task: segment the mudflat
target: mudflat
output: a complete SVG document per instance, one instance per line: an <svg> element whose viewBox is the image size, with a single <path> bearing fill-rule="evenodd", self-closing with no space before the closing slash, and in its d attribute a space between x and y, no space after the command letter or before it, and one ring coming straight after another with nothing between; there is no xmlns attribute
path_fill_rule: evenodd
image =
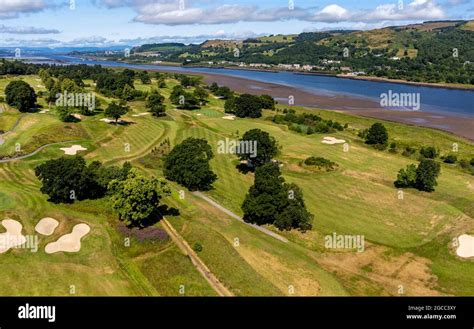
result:
<svg viewBox="0 0 474 329"><path fill-rule="evenodd" d="M425 111L399 111L382 108L379 103L371 99L360 98L344 95L320 94L316 94L310 91L283 85L268 83L237 77L215 74L200 73L194 75L200 75L204 77L204 81L208 84L215 82L221 85L227 86L234 91L241 93L260 94L264 93L272 96L282 104L289 104L290 98L294 100L294 105L342 111L356 115L391 121L412 125L433 128L449 132L461 137L474 141L474 117L469 117L444 113L443 114Z"/></svg>

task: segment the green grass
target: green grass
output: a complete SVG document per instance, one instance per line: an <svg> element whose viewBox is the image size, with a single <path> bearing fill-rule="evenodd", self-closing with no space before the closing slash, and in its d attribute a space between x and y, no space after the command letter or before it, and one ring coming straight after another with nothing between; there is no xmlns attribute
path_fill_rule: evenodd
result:
<svg viewBox="0 0 474 329"><path fill-rule="evenodd" d="M459 295L474 295L474 264L468 260L460 260L449 247L449 242L461 233L474 232L474 177L454 165L443 164L438 186L433 194L405 189L404 200L399 200L393 184L399 169L418 160L374 149L364 144L356 133L377 121L332 111L294 108L298 111L316 111L324 118L350 124L346 131L328 135L344 139L350 144L350 152L344 152L342 145L325 145L320 142L325 135L305 135L290 131L283 125L277 125L266 119L273 112L266 112L263 119L224 120L223 101L210 96L208 104L198 111L179 111L167 100L167 118L131 115L146 112L144 101L130 102L131 112L124 118L130 125L114 125L99 121L105 116L100 112L71 125L60 122L55 114L24 114L15 129L4 136L6 141L0 148L0 155L14 154L18 142L24 154L48 143L63 142L46 148L34 156L24 160L0 164L0 219L10 217L22 222L26 233L33 234L37 220L48 216L60 219L61 225L53 237L41 237L39 253L18 249L0 255L4 269L0 274L0 295L68 295L71 284L76 286L77 295L180 295L179 289L183 285L187 296L215 295L214 291L170 240L156 245L133 241L131 247L124 247L123 238L116 230L118 221L105 200L78 202L72 205L57 205L47 202L47 197L39 192L40 185L34 174L34 167L48 159L64 155L60 149L77 143L88 149L82 153L88 161L99 160L109 165L129 161L148 175L161 176L162 161L149 152L167 138L174 145L189 137L204 138L210 143L215 156L210 165L219 178L208 195L241 216L240 207L253 180L253 173L243 174L237 171L238 158L233 155L217 153L217 141L227 138L237 139L250 129L259 128L268 132L278 140L282 150L277 158L283 163L282 172L286 181L297 183L303 190L307 207L315 215L314 228L309 232L279 232L291 241L285 244L227 216L185 190L186 196L182 201L175 194L164 202L179 209L180 216L167 218L192 247L197 241L204 247L199 256L224 285L237 295L288 295L290 285L298 295L379 295L396 294L389 286L394 281L409 285L418 282L411 292L425 294L431 292ZM453 142L459 145L458 159L474 158L474 144L445 132L384 121L392 141L403 147L437 146L443 155L451 152ZM93 227L83 242L83 249L77 254L44 254L44 246L81 221ZM360 254L346 254L324 249L324 234L363 234L370 250ZM308 171L298 164L309 156L321 156L337 163L339 168L332 172ZM9 108L0 115L0 129L10 130L21 115ZM159 89L166 98L177 80L167 79L167 89ZM150 86L136 82L137 89L150 91L157 83L154 79ZM426 269L403 275L405 269L421 265ZM382 267L407 262L393 273ZM26 76L25 80L33 86L40 83L35 76ZM8 80L0 78L0 96ZM105 104L113 100L102 96ZM175 191L183 188L171 183Z"/></svg>

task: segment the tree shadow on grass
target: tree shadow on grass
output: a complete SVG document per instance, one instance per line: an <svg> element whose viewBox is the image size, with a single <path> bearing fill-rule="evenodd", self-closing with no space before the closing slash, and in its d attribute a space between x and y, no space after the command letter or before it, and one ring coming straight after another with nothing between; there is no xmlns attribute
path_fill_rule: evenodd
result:
<svg viewBox="0 0 474 329"><path fill-rule="evenodd" d="M135 227L140 229L152 226L160 221L166 216L179 216L180 214L179 210L177 208L166 206L168 205L161 205L149 216L145 219L140 222L140 223L141 224L128 226L130 228Z"/></svg>
<svg viewBox="0 0 474 329"><path fill-rule="evenodd" d="M238 163L240 164L236 165L236 169L241 173L244 174L253 173L255 171L255 167L249 166L247 164L243 163Z"/></svg>

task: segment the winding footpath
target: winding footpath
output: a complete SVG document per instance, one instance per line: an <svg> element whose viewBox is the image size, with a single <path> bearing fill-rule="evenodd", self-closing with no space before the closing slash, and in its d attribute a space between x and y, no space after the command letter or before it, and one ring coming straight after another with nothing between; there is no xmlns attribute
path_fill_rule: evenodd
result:
<svg viewBox="0 0 474 329"><path fill-rule="evenodd" d="M196 253L189 245L186 241L172 226L164 217L161 221L162 225L168 234L183 253L188 256L192 263L204 278L210 285L218 294L220 296L235 296L229 289L224 286L199 257Z"/></svg>
<svg viewBox="0 0 474 329"><path fill-rule="evenodd" d="M257 230L282 242L287 243L288 239L266 228L253 224L245 222L242 218L228 209L222 206L213 200L202 193L198 191L196 191L191 193L195 194L194 195L202 199L210 204L214 207L225 213L229 216L247 225L252 227Z"/></svg>
<svg viewBox="0 0 474 329"><path fill-rule="evenodd" d="M38 148L34 151L30 153L23 155L6 159L0 159L0 163L6 163L19 160L25 159L33 156L40 152L44 149L50 146L58 145L68 143L77 142L81 142L77 140L71 140L69 141L65 141L52 143L46 144Z"/></svg>

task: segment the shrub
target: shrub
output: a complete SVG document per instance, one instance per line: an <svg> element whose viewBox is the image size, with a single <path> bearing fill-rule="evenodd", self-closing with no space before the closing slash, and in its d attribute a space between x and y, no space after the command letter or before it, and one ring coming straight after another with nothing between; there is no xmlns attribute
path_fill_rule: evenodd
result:
<svg viewBox="0 0 474 329"><path fill-rule="evenodd" d="M196 253L202 252L201 251L203 250L203 246L198 242L196 242L195 244L194 242L193 249Z"/></svg>
<svg viewBox="0 0 474 329"><path fill-rule="evenodd" d="M405 168L407 169L401 169L398 174L397 179L393 184L398 188L405 188L412 187L416 188L421 191L431 192L434 191L434 187L437 186L437 178L440 172L440 164L430 159L422 159L417 168L413 163Z"/></svg>
<svg viewBox="0 0 474 329"><path fill-rule="evenodd" d="M415 164L411 164L406 167L406 169L400 169L400 170L398 174L397 179L394 183L395 187L400 188L414 187L414 186L416 182L416 168Z"/></svg>
<svg viewBox="0 0 474 329"><path fill-rule="evenodd" d="M423 191L430 192L434 191L434 187L437 186L437 178L440 173L440 167L439 163L435 162L434 160L428 159L423 159L420 163L416 171L416 186L419 190Z"/></svg>
<svg viewBox="0 0 474 329"><path fill-rule="evenodd" d="M409 146L408 145L402 153L403 156L409 157L415 153L416 151L416 149Z"/></svg>
<svg viewBox="0 0 474 329"><path fill-rule="evenodd" d="M397 144L394 142L393 141L390 145L390 147L389 152L393 153L397 153L398 151Z"/></svg>
<svg viewBox="0 0 474 329"><path fill-rule="evenodd" d="M366 139L368 133L368 129L362 129L364 130L360 130L358 133L358 137L363 138L361 139Z"/></svg>
<svg viewBox="0 0 474 329"><path fill-rule="evenodd" d="M444 163L453 164L457 162L457 156L455 155L450 154L450 155L445 156L443 159Z"/></svg>
<svg viewBox="0 0 474 329"><path fill-rule="evenodd" d="M316 157L312 156L304 160L303 164L307 166L316 167L319 169L323 169L329 171L334 170L337 168L337 164L334 162L329 160L322 157Z"/></svg>
<svg viewBox="0 0 474 329"><path fill-rule="evenodd" d="M367 133L366 140L366 144L377 146L378 146L377 149L385 149L387 145L388 139L388 133L384 125L380 123L377 122L372 125L369 129Z"/></svg>
<svg viewBox="0 0 474 329"><path fill-rule="evenodd" d="M429 146L427 147L422 147L419 152L422 157L429 159L435 159L438 155L439 153L435 147Z"/></svg>

